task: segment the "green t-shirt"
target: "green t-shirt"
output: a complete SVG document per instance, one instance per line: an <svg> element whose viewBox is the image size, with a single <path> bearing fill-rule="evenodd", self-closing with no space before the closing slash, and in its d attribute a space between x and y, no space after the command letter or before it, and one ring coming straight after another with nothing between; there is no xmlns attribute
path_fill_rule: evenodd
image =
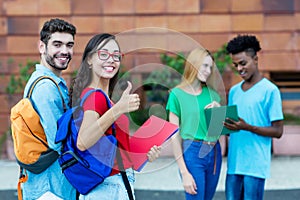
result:
<svg viewBox="0 0 300 200"><path fill-rule="evenodd" d="M170 112L174 113L179 119L180 134L183 139L187 139L206 140L207 128L204 113L204 107L213 101L220 102L220 97L217 92L212 89L208 87L203 87L201 94L197 95L193 95L186 92L179 88L175 88L171 90L167 104L166 109ZM209 138L210 141L219 139L217 138Z"/></svg>

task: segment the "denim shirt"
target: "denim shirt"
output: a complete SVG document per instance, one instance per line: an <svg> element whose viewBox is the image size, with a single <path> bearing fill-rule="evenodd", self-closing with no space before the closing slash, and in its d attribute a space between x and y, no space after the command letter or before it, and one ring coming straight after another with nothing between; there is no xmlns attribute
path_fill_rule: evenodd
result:
<svg viewBox="0 0 300 200"><path fill-rule="evenodd" d="M55 150L59 151L62 143L55 144L55 139L57 128L57 121L64 112L63 107L62 100L57 87L50 79L43 79L36 84L32 94L32 98L34 106L40 116L40 120L46 135L49 147ZM75 190L64 176L57 160L47 169L39 174L34 174L28 171L27 170L28 180L23 185L23 200L36 199L48 191L65 200L76 200L76 192ZM27 95L29 88L33 81L39 77L44 75L52 77L60 87L66 106L68 106L68 89L64 79L55 75L51 70L41 65L37 64L36 66L36 70L31 76L24 90L24 96Z"/></svg>

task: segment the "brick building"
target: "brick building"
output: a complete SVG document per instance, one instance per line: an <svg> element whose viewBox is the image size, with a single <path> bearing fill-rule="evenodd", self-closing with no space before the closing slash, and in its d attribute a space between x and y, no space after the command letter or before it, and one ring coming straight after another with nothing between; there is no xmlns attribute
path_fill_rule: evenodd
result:
<svg viewBox="0 0 300 200"><path fill-rule="evenodd" d="M39 56L37 46L39 31L45 20L57 17L65 19L76 25L78 32L76 36L75 54L68 70L63 75L69 80L71 73L78 68L84 46L90 37L97 33L106 32L115 34L124 33L120 36L128 35L122 41L121 47L126 49L130 45L153 47L145 49L130 50L123 63L127 70L149 63L160 63L159 55L161 51L186 52L190 50L192 46L177 38L178 33L202 45L210 51L214 52L235 35L241 33L255 34L261 42L262 50L260 54L260 69L268 77L277 83L284 95L284 108L295 113L299 105L300 95L300 32L300 0L251 0L247 1L235 0L186 0L182 1L172 0L90 0L0 0L0 103L0 137L9 129L9 114L12 103L5 91L11 75L19 75L19 64L23 65L29 60L39 60ZM147 67L140 72L148 72L155 69ZM157 27L154 29L148 29L144 27Z"/></svg>

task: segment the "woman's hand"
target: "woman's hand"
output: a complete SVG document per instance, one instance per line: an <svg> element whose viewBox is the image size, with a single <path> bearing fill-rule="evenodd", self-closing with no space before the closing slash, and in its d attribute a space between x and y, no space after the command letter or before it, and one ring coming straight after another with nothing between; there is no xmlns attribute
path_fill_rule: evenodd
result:
<svg viewBox="0 0 300 200"><path fill-rule="evenodd" d="M189 172L184 172L186 173L182 173L183 186L186 192L193 195L197 194L197 187L195 181L193 177Z"/></svg>
<svg viewBox="0 0 300 200"><path fill-rule="evenodd" d="M218 102L214 101L212 103L208 104L204 107L204 109L216 107L220 107L220 104Z"/></svg>
<svg viewBox="0 0 300 200"><path fill-rule="evenodd" d="M130 94L130 92L132 88L132 84L128 81L127 80L128 85L126 89L124 91L120 99L116 104L115 106L117 106L118 110L121 114L130 112L134 111L138 109L140 105L140 99L138 94Z"/></svg>
<svg viewBox="0 0 300 200"><path fill-rule="evenodd" d="M161 146L158 146L154 145L149 151L147 154L147 155L149 162L152 162L157 159L160 155L161 150Z"/></svg>

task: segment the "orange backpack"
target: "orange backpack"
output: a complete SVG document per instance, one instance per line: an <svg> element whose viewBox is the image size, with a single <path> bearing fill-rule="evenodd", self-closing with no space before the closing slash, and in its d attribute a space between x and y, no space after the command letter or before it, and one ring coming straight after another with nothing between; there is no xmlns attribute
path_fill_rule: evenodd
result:
<svg viewBox="0 0 300 200"><path fill-rule="evenodd" d="M41 124L39 115L34 108L32 104L31 96L36 83L43 79L49 79L54 82L58 89L63 103L64 110L66 110L65 103L62 94L58 85L51 77L47 76L41 76L34 81L31 85L28 92L27 96L19 101L11 110L11 125L12 135L14 146L14 151L17 161L20 166L20 176L18 186L18 195L21 199L21 188L20 184L27 181L27 177L26 172L24 173L23 171L27 170L33 173L38 174L42 172L50 166L59 156L57 152L49 148L44 130Z"/></svg>

